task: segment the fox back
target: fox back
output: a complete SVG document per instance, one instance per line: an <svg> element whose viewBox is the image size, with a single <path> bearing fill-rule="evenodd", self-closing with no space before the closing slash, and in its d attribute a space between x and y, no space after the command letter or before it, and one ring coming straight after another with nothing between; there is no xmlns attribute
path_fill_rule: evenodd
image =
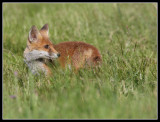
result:
<svg viewBox="0 0 160 122"><path fill-rule="evenodd" d="M76 70L80 69L78 68L91 67L95 67L101 64L102 60L102 58L100 52L99 53L98 49L91 45L84 42L73 41L69 41L67 42L63 42L56 45L54 45L54 47L61 55L58 59L62 67L66 67L67 65L72 67Z"/></svg>

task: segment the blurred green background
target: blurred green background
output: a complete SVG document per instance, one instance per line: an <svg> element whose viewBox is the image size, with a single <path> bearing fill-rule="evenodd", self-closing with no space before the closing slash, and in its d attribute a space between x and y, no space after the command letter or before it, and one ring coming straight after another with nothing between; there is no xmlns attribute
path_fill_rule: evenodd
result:
<svg viewBox="0 0 160 122"><path fill-rule="evenodd" d="M156 119L157 117L157 3L3 3L3 119ZM83 41L92 44L100 50L103 58L103 64L101 68L101 72L95 73L95 72L82 69L77 75L67 69L64 71L57 66L57 68L53 70L54 74L49 80L42 75L37 77L33 76L23 61L23 52L26 47L27 40L29 31L33 24L40 28L47 23L49 24L49 33L51 41L55 44L65 41Z"/></svg>

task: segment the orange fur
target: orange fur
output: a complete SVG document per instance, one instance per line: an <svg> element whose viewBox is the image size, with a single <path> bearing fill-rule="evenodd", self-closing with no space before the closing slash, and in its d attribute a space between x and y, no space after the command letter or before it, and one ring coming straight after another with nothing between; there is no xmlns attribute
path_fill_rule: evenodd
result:
<svg viewBox="0 0 160 122"><path fill-rule="evenodd" d="M71 42L63 42L56 45L54 45L54 47L61 55L58 59L62 67L64 67L68 64L71 64L77 71L80 68L84 67L86 65L94 67L95 66L102 62L101 56L98 50L99 49L97 49L93 46L84 42L81 42L73 41ZM95 59L97 58L98 60Z"/></svg>
<svg viewBox="0 0 160 122"><path fill-rule="evenodd" d="M44 67L47 71L47 76L51 76L52 74L52 73L49 67L45 64L43 64Z"/></svg>
<svg viewBox="0 0 160 122"><path fill-rule="evenodd" d="M49 40L48 33L48 26L47 24L43 26L43 27L39 32L34 28L33 32L31 31L32 36L37 38L37 41L33 42L30 41L28 37L27 46L27 47L24 52L24 55L33 50L41 50L49 53L53 53L57 54L60 53L60 57L58 58L58 62L59 60L61 66L65 69L66 65L71 65L77 72L79 68L88 67L94 67L98 65L102 62L102 58L100 53L97 48L91 45L84 42L75 41L63 42L55 45ZM51 72L49 67L44 63L43 68L45 68L47 72L48 75L51 75ZM49 49L44 48L44 45L49 45ZM34 41L34 38L33 39Z"/></svg>

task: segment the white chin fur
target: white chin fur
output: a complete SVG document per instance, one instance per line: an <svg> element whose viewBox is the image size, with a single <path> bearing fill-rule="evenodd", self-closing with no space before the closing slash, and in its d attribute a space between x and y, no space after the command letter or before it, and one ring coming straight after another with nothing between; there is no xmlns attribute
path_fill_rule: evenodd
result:
<svg viewBox="0 0 160 122"><path fill-rule="evenodd" d="M54 59L58 58L57 54L56 53L52 53L50 56L49 53L45 51L40 51L43 58L50 59Z"/></svg>
<svg viewBox="0 0 160 122"><path fill-rule="evenodd" d="M34 50L26 54L25 55L26 61L30 61L35 60L40 58L49 59L54 59L58 58L57 54L53 53L51 54L53 55L49 55L49 53L45 51L35 50Z"/></svg>
<svg viewBox="0 0 160 122"><path fill-rule="evenodd" d="M58 58L57 54L53 53L52 53L51 57L50 55L51 59L55 59Z"/></svg>

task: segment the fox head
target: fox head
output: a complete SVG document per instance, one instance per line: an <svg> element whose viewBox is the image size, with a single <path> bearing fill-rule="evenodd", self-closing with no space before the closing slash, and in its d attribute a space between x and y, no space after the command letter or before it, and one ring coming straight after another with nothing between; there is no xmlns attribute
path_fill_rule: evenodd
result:
<svg viewBox="0 0 160 122"><path fill-rule="evenodd" d="M54 48L54 47L51 41L50 41L48 33L49 33L49 29L48 24L45 24L40 30L40 32L37 28L37 27L33 25L30 30L29 33L27 44L27 46L29 49L29 51L34 51L39 52L40 56L40 58L54 59L59 57L60 55Z"/></svg>

